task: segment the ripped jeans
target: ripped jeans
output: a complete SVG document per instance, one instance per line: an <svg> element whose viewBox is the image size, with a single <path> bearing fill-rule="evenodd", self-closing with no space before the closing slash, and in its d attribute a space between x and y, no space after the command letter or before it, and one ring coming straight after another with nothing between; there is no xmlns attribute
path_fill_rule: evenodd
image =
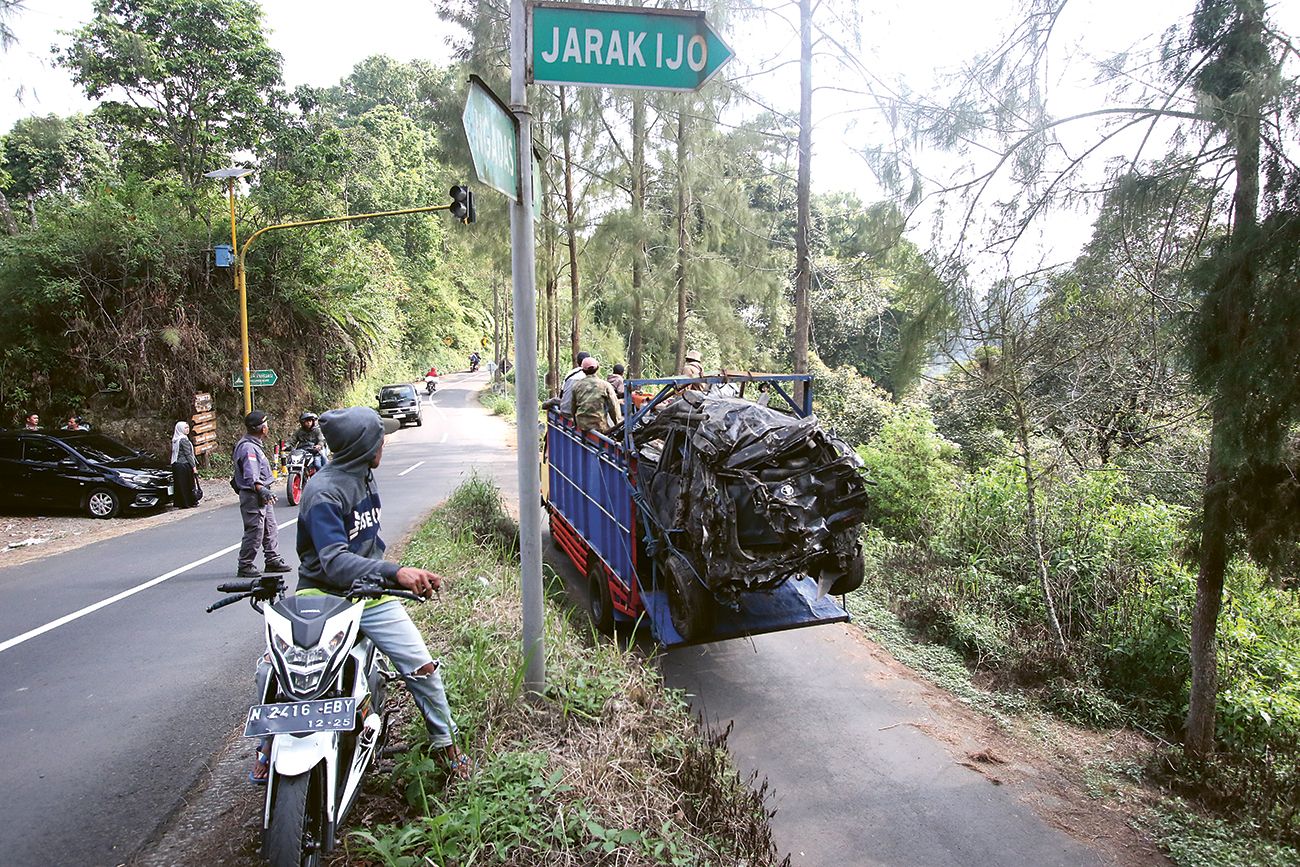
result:
<svg viewBox="0 0 1300 867"><path fill-rule="evenodd" d="M380 651L386 655L406 683L425 721L431 746L441 748L451 745L457 732L447 701L438 665L434 662L423 637L399 601L391 600L365 608L360 621L361 632L371 639ZM265 695L266 678L271 674L271 665L263 658L258 665L259 696ZM434 665L433 671L426 675L413 674L430 663Z"/></svg>

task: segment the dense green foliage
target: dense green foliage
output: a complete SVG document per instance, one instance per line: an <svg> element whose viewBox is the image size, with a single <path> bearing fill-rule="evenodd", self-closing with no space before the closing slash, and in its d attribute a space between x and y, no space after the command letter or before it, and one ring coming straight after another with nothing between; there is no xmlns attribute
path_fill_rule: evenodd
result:
<svg viewBox="0 0 1300 867"><path fill-rule="evenodd" d="M103 2L60 56L90 97L110 95L89 118L24 118L4 138L0 193L27 204L28 218L0 238L0 304L9 312L0 327L0 413L11 420L32 409L52 419L73 410L140 443L156 440L174 417L186 416L193 391L212 391L222 414L240 410L228 377L239 368L238 311L231 271L214 268L212 246L229 240L229 216L223 188L201 175L224 164L241 148L256 151L259 165L236 201L240 242L266 224L441 203L455 175L445 167L444 144L422 119L448 94L435 88L446 80L429 68L372 57L336 87L289 96L280 88L279 58L265 43L259 6L246 0ZM431 364L455 370L488 327L478 268L445 218L435 215L274 232L257 239L247 257L252 361L280 373L279 386L256 393L260 406L285 416L347 400L366 403L376 382L415 378Z"/></svg>

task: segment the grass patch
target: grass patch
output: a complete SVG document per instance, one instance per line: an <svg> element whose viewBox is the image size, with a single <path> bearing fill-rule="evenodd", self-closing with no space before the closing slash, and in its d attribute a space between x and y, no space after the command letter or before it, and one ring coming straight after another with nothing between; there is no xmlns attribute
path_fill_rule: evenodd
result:
<svg viewBox="0 0 1300 867"><path fill-rule="evenodd" d="M657 672L611 642L593 640L587 627L573 624L559 607L548 603L546 613L548 699L534 704L522 698L521 609L514 526L501 508L500 495L492 483L473 477L434 513L409 544L402 562L432 569L449 578L439 600L411 611L442 662L448 696L466 748L478 765L472 780L448 786L439 765L419 747L406 753L396 766L388 799L390 816L373 806L371 829L352 832L347 843L349 861L403 867L433 863L446 867L474 864L544 865L769 865L778 863L768 823L765 786L753 787L738 776L725 749L725 733L701 731L681 695L665 688ZM423 727L411 724L412 738L423 740Z"/></svg>
<svg viewBox="0 0 1300 867"><path fill-rule="evenodd" d="M512 393L496 391L495 387L480 393L479 398L480 402L495 415L502 416L512 421L515 417L515 402Z"/></svg>
<svg viewBox="0 0 1300 867"><path fill-rule="evenodd" d="M1154 828L1161 846L1179 867L1292 867L1300 862L1300 851L1290 846L1263 838L1259 827L1247 822L1234 823L1201 815L1182 799L1168 799L1157 811Z"/></svg>

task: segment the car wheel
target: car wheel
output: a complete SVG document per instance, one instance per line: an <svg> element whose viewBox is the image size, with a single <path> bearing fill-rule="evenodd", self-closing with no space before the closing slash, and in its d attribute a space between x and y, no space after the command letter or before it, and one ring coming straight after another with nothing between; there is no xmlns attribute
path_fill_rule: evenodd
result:
<svg viewBox="0 0 1300 867"><path fill-rule="evenodd" d="M712 627L714 604L710 593L699 581L692 566L681 554L673 553L668 555L666 562L667 593L670 618L678 634L687 642L700 641L707 637Z"/></svg>
<svg viewBox="0 0 1300 867"><path fill-rule="evenodd" d="M588 597L589 613L593 624L600 633L610 635L614 630L614 618L608 577L603 564L597 556L590 554L588 560Z"/></svg>
<svg viewBox="0 0 1300 867"><path fill-rule="evenodd" d="M96 488L88 495L85 504L85 508L91 517L107 519L116 516L120 509L120 497L109 488Z"/></svg>
<svg viewBox="0 0 1300 867"><path fill-rule="evenodd" d="M843 596L859 588L864 581L865 567L863 553L859 547L849 565L847 572L835 580L828 591L832 595Z"/></svg>

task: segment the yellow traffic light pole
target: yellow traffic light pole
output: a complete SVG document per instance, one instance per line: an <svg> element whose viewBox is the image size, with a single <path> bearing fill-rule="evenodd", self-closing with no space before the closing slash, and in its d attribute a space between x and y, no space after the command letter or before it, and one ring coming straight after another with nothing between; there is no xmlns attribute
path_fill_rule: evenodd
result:
<svg viewBox="0 0 1300 867"><path fill-rule="evenodd" d="M395 216L451 210L453 205L430 206L292 222L270 225L257 230L245 240L241 249L235 243L234 204L233 179L230 186L232 249L238 249L235 278L239 295L243 376L244 414L252 412L252 393L245 260L248 249L258 237L273 230L303 227Z"/></svg>

